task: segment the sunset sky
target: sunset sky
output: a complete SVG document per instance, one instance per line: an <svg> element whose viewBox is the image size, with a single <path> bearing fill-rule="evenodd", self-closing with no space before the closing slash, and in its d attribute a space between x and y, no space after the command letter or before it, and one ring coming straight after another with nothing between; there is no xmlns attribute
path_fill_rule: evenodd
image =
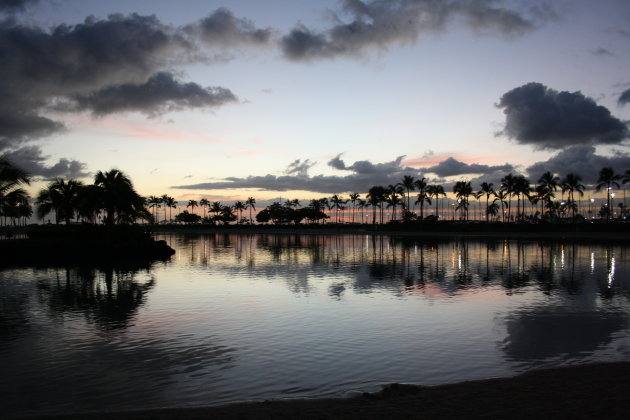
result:
<svg viewBox="0 0 630 420"><path fill-rule="evenodd" d="M480 180L495 182L510 171L528 176L534 183L542 172L577 173L592 184L602 166L612 166L618 173L630 168L629 130L630 110L630 2L626 0L505 1L497 0L327 0L135 1L50 0L0 0L0 153L35 176L32 194L53 177L79 178L89 183L96 171L117 168L129 175L142 196L168 194L181 201L203 198L226 201L253 196L260 200L278 197L306 199L353 191L365 193L371 185L396 183L406 174L446 185L465 178L477 189Z"/></svg>

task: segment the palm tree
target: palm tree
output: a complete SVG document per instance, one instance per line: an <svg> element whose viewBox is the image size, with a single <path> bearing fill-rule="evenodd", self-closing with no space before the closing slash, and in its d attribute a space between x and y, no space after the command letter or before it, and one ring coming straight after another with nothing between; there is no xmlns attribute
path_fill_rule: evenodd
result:
<svg viewBox="0 0 630 420"><path fill-rule="evenodd" d="M219 215L222 211L224 206L218 201L214 201L211 205L208 211L211 213L214 213L213 220L213 225L215 220Z"/></svg>
<svg viewBox="0 0 630 420"><path fill-rule="evenodd" d="M203 208L204 214L204 220L206 219L207 215L206 211L210 203L208 202L210 201L205 198L203 198L199 201L199 205Z"/></svg>
<svg viewBox="0 0 630 420"><path fill-rule="evenodd" d="M511 218L511 206L512 194L514 193L515 183L515 179L514 174L510 173L501 179L501 190L505 191L507 196L508 220L512 219Z"/></svg>
<svg viewBox="0 0 630 420"><path fill-rule="evenodd" d="M610 201L612 185L613 186L620 189L620 186L618 182L622 177L614 172L613 168L609 167L605 167L601 169L595 190L600 191L605 185L607 193L607 208L608 210L606 214L608 222L610 220L610 216L612 212Z"/></svg>
<svg viewBox="0 0 630 420"><path fill-rule="evenodd" d="M239 215L239 220L238 218L237 224L240 224L242 220L242 213L246 208L245 203L244 203L241 201L236 201L233 207L234 210L238 211Z"/></svg>
<svg viewBox="0 0 630 420"><path fill-rule="evenodd" d="M529 180L522 175L514 176L513 183L513 194L517 196L517 220L521 220L524 218L525 208L525 198L530 198L531 189ZM520 202L521 194L523 197L523 208L521 214L520 206Z"/></svg>
<svg viewBox="0 0 630 420"><path fill-rule="evenodd" d="M30 177L27 172L13 165L1 155L0 157L0 216L6 217L6 211L11 208L28 199L28 193L20 186L25 185L30 185Z"/></svg>
<svg viewBox="0 0 630 420"><path fill-rule="evenodd" d="M132 222L138 218L150 218L144 207L144 199L136 192L130 179L122 172L116 169L105 172L100 171L96 174L94 184L101 188L101 194L106 215L105 222L108 225L112 225L117 222Z"/></svg>
<svg viewBox="0 0 630 420"><path fill-rule="evenodd" d="M367 196L368 203L373 206L373 224L377 223L376 222L376 208L379 207L381 208L381 224L382 222L382 203L384 199L386 191L384 187L380 186L374 186L369 189Z"/></svg>
<svg viewBox="0 0 630 420"><path fill-rule="evenodd" d="M254 223L253 222L252 215L252 209L255 210L256 199L252 197L248 197L246 201L245 202L247 208L249 208L250 218L250 224Z"/></svg>
<svg viewBox="0 0 630 420"><path fill-rule="evenodd" d="M627 169L623 175L621 177L623 186L624 185L630 182L630 169ZM624 189L623 191L624 195L623 200L624 208L626 211L627 213L626 202L626 190Z"/></svg>
<svg viewBox="0 0 630 420"><path fill-rule="evenodd" d="M57 224L62 218L68 226L78 210L80 193L83 185L80 181L74 180L65 181L61 178L57 178L46 187L39 192L37 200L38 208L38 216L41 220L52 211L55 211Z"/></svg>
<svg viewBox="0 0 630 420"><path fill-rule="evenodd" d="M191 207L191 213L195 214L194 213L194 208L200 205L198 203L196 200L189 200L187 206L186 204L186 208Z"/></svg>
<svg viewBox="0 0 630 420"><path fill-rule="evenodd" d="M407 193L407 209L409 212L410 206L410 191L414 191L416 183L416 182L413 176L411 176L405 175L400 183L396 185L401 186L406 189Z"/></svg>
<svg viewBox="0 0 630 420"><path fill-rule="evenodd" d="M357 201L357 203L356 208L362 211L360 212L361 217L360 219L362 224L364 223L363 216L363 212L362 210L367 208L368 206L368 204L366 200L359 198Z"/></svg>
<svg viewBox="0 0 630 420"><path fill-rule="evenodd" d="M568 201L573 213L573 220L575 223L576 214L576 210L577 206L575 202L574 197L575 192L577 192L581 198L584 194L585 185L581 183L582 179L579 175L572 173L568 173L562 183L562 187L563 191L568 191Z"/></svg>
<svg viewBox="0 0 630 420"><path fill-rule="evenodd" d="M159 222L157 215L157 211L161 206L162 202L162 198L161 197L153 196L149 196L146 202L149 208L153 208L153 214L155 223Z"/></svg>
<svg viewBox="0 0 630 420"><path fill-rule="evenodd" d="M438 213L439 201L439 197L441 196L446 197L446 194L443 187L440 185L435 184L427 186L427 193L430 197L434 197L435 199L435 214L437 220L439 217Z"/></svg>
<svg viewBox="0 0 630 420"><path fill-rule="evenodd" d="M95 223L101 211L104 207L104 205L101 188L92 184L90 185L85 185L80 189L77 206L77 213L79 217L91 223ZM148 204L149 200L145 200L145 204Z"/></svg>
<svg viewBox="0 0 630 420"><path fill-rule="evenodd" d="M430 206L431 202L430 197L427 193L427 188L428 184L427 183L426 178L422 177L424 178L419 179L414 182L414 186L418 191L418 197L415 203L416 204L420 203L421 207L421 213L420 218L423 219L423 209L424 203L426 200Z"/></svg>
<svg viewBox="0 0 630 420"><path fill-rule="evenodd" d="M536 188L536 190L541 199L548 205L550 204L554 197L555 192L559 186L561 180L549 170L541 175L538 181L538 185Z"/></svg>
<svg viewBox="0 0 630 420"><path fill-rule="evenodd" d="M462 209L464 213L464 220L468 220L468 197L473 193L472 190L471 183L466 181L459 181L454 184L453 191L458 199L458 208Z"/></svg>
<svg viewBox="0 0 630 420"><path fill-rule="evenodd" d="M403 187L399 184L393 185L390 184L387 188L384 198L384 200L387 204L387 208L393 208L392 218L395 219L396 213L396 209L398 205L402 204L399 196L404 196L404 191Z"/></svg>
<svg viewBox="0 0 630 420"><path fill-rule="evenodd" d="M431 205L431 199L429 195L426 190L427 189L423 189L417 196L417 198L414 204L420 204L420 220L424 219L423 218L423 214L424 204L425 202L430 205Z"/></svg>
<svg viewBox="0 0 630 420"><path fill-rule="evenodd" d="M166 218L166 210L168 207L169 211L169 223L172 223L172 208L176 208L176 204L177 204L174 198L165 194L160 198L162 198L162 202L164 206L165 220Z"/></svg>
<svg viewBox="0 0 630 420"><path fill-rule="evenodd" d="M335 209L336 219L336 223L340 223L339 214L339 210L344 208L343 205L346 202L339 195L335 194L330 198L330 203L332 204L332 208Z"/></svg>
<svg viewBox="0 0 630 420"><path fill-rule="evenodd" d="M502 215L502 221L505 222L505 209L508 205L508 195L506 191L502 189L500 190L495 192L495 198L493 201L493 203L499 202L501 207Z"/></svg>
<svg viewBox="0 0 630 420"><path fill-rule="evenodd" d="M477 198L484 196L486 197L486 217L487 219L490 214L488 211L489 203L489 197L494 194L493 183L483 182L482 182L480 186L480 190L476 193Z"/></svg>
<svg viewBox="0 0 630 420"><path fill-rule="evenodd" d="M354 192L349 194L349 200L352 204L352 221L353 225L355 221L356 205L356 201L359 199L360 195L358 193Z"/></svg>

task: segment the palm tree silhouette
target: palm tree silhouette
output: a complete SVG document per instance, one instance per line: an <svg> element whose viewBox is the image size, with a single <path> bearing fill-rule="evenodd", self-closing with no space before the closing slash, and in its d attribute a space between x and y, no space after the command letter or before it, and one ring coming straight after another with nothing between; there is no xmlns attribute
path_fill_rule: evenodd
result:
<svg viewBox="0 0 630 420"><path fill-rule="evenodd" d="M250 216L250 224L253 224L252 212L252 208L255 212L256 208L255 209L256 199L253 197L248 197L246 201L245 202L246 206L249 210Z"/></svg>
<svg viewBox="0 0 630 420"><path fill-rule="evenodd" d="M622 184L624 185L628 183L630 183L630 169L627 169L623 175L621 176ZM626 190L624 189L623 191L624 195L623 200L624 210L628 211L627 210L626 203Z"/></svg>
<svg viewBox="0 0 630 420"><path fill-rule="evenodd" d="M7 213L12 211L11 209L27 201L29 196L26 191L22 187L22 185L30 185L30 177L28 173L10 163L4 156L0 156L0 216L6 220Z"/></svg>
<svg viewBox="0 0 630 420"><path fill-rule="evenodd" d="M596 191L600 191L605 185L607 193L607 210L606 216L608 221L610 220L610 216L612 212L610 201L612 185L613 186L620 189L620 186L618 182L622 177L614 172L613 168L609 167L605 167L601 169L597 182L599 183L596 186Z"/></svg>
<svg viewBox="0 0 630 420"><path fill-rule="evenodd" d="M400 183L396 185L401 186L406 189L407 193L407 209L409 212L410 206L410 191L414 191L416 183L414 177L412 176L405 175Z"/></svg>
<svg viewBox="0 0 630 420"><path fill-rule="evenodd" d="M430 197L434 197L435 199L435 213L436 219L439 219L438 211L439 201L439 197L441 196L446 197L446 194L442 185L434 184L432 185L427 186L427 193Z"/></svg>
<svg viewBox="0 0 630 420"><path fill-rule="evenodd" d="M39 192L36 202L38 205L38 217L42 219L51 212L55 211L57 224L61 218L68 226L78 210L80 196L83 185L80 181L72 180L65 181L61 178L57 178Z"/></svg>
<svg viewBox="0 0 630 420"><path fill-rule="evenodd" d="M573 214L573 220L575 223L576 217L576 212L577 206L575 202L574 197L575 192L577 192L581 198L584 194L585 186L581 183L582 179L579 175L572 173L568 173L562 183L562 187L563 191L568 191L568 202Z"/></svg>
<svg viewBox="0 0 630 420"><path fill-rule="evenodd" d="M338 194L334 194L330 199L330 203L332 204L332 208L335 209L336 218L335 222L338 223L340 222L339 214L339 210L344 208L343 205L345 202Z"/></svg>
<svg viewBox="0 0 630 420"><path fill-rule="evenodd" d="M493 201L493 203L499 202L501 207L502 215L502 219L504 223L505 221L505 209L508 205L507 200L508 202L508 195L506 191L502 189L500 190L495 192L495 198Z"/></svg>
<svg viewBox="0 0 630 420"><path fill-rule="evenodd" d="M524 218L525 208L525 198L530 198L531 189L529 180L522 175L518 175L513 178L513 194L517 196L517 220L521 220ZM520 207L520 200L522 194L523 199L522 214Z"/></svg>
<svg viewBox="0 0 630 420"><path fill-rule="evenodd" d="M505 191L507 196L508 220L511 220L511 206L512 196L514 192L515 184L515 179L514 174L510 173L501 179L501 190Z"/></svg>
<svg viewBox="0 0 630 420"><path fill-rule="evenodd" d="M414 188L418 190L418 195L417 199L415 203L416 204L420 203L421 207L421 211L420 218L423 219L423 209L425 200L430 206L431 203L430 196L427 192L428 185L425 177L414 181Z"/></svg>
<svg viewBox="0 0 630 420"><path fill-rule="evenodd" d="M538 186L536 187L536 191L541 200L545 203L548 208L552 207L551 206L551 202L555 196L555 192L559 186L561 180L549 170L541 175L538 181Z"/></svg>
<svg viewBox="0 0 630 420"><path fill-rule="evenodd" d="M372 225L376 224L376 209L382 202L383 198L385 194L385 188L381 186L374 186L369 189L367 196L367 200L370 205L372 205L373 217Z"/></svg>
<svg viewBox="0 0 630 420"><path fill-rule="evenodd" d="M144 199L136 192L130 179L122 172L116 169L105 172L100 171L96 174L94 184L101 188L101 194L106 215L105 222L108 225L112 225L117 222L131 222L139 217L144 218L150 218L144 207Z"/></svg>
<svg viewBox="0 0 630 420"><path fill-rule="evenodd" d="M189 207L191 207L191 213L195 214L194 213L194 208L198 206L199 205L197 201L195 200L189 200L186 206L186 210Z"/></svg>
<svg viewBox="0 0 630 420"><path fill-rule="evenodd" d="M486 197L486 218L488 218L489 214L488 207L489 209L489 197L494 194L493 183L483 182L482 182L480 186L480 190L477 193L477 198L484 196Z"/></svg>
<svg viewBox="0 0 630 420"><path fill-rule="evenodd" d="M464 213L464 220L468 220L468 197L473 193L471 183L466 181L459 181L454 184L453 191L458 199L458 208L462 209Z"/></svg>
<svg viewBox="0 0 630 420"><path fill-rule="evenodd" d="M241 201L236 201L233 207L234 210L238 211L239 215L239 217L237 223L238 224L240 224L242 221L242 213L246 208L245 204Z"/></svg>
<svg viewBox="0 0 630 420"><path fill-rule="evenodd" d="M210 201L205 198L202 198L199 202L200 206L202 206L204 214L204 220L206 219L207 215L207 209L210 203L208 202Z"/></svg>
<svg viewBox="0 0 630 420"><path fill-rule="evenodd" d="M352 204L352 221L353 225L355 221L356 205L356 202L359 198L361 196L357 193L354 192L349 194L349 199Z"/></svg>
<svg viewBox="0 0 630 420"><path fill-rule="evenodd" d="M157 209L161 208L162 201L162 197L153 196L153 195L147 198L146 205L147 203L148 207L153 209L153 215L155 223L159 223L157 211Z"/></svg>

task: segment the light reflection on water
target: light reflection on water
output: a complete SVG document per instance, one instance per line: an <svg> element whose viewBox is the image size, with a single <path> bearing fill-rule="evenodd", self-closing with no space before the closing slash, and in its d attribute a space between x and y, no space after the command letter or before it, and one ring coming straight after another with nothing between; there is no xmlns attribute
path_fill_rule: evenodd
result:
<svg viewBox="0 0 630 420"><path fill-rule="evenodd" d="M161 235L178 251L169 262L142 269L16 269L0 271L0 367L4 377L0 390L5 415L215 404L231 401L285 397L342 395L351 390L372 390L387 382L412 382L426 385L497 376L506 376L534 368L599 361L630 360L628 247L509 241L432 241L364 235L172 235Z"/></svg>

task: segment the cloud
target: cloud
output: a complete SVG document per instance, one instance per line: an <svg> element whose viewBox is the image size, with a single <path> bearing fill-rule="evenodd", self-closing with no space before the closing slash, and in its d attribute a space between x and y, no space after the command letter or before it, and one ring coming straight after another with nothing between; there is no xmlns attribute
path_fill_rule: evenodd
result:
<svg viewBox="0 0 630 420"><path fill-rule="evenodd" d="M630 88L622 92L618 99L618 103L621 105L625 105L630 102Z"/></svg>
<svg viewBox="0 0 630 420"><path fill-rule="evenodd" d="M267 44L272 30L258 29L249 21L235 17L227 9L219 9L208 17L186 27L174 27L164 24L155 16L111 14L105 19L90 17L78 25L59 25L48 29L21 24L14 19L0 20L0 55L3 59L0 72L0 144L16 146L24 140L47 136L63 128L63 122L50 120L49 111L90 109L96 116L121 111L137 111L152 115L167 111L196 107L217 106L236 100L236 96L228 89L221 87L202 87L198 84L182 82L174 79L172 69L183 64L207 60L198 45L228 47L247 43L258 45ZM23 7L27 2L4 2L0 3L5 7Z"/></svg>
<svg viewBox="0 0 630 420"><path fill-rule="evenodd" d="M0 141L17 143L24 139L48 135L62 127L62 123L50 120L44 113L53 103L122 83L142 83L159 67L168 65L173 59L174 51L187 49L189 45L155 17L132 14L128 16L112 15L103 20L88 18L81 24L72 26L62 25L46 30L32 26L26 26L7 21L0 22L0 56L4 58L0 69L0 113L3 119L0 129Z"/></svg>
<svg viewBox="0 0 630 420"><path fill-rule="evenodd" d="M364 192L374 185L385 185L394 184L400 181L403 175L418 175L418 171L413 168L401 166L402 156L391 162L379 163L372 163L368 161L358 161L351 165L345 165L338 156L327 163L329 164L336 159L351 173L345 176L337 176L321 175L311 176L306 172L315 164L307 159L303 161L298 159L290 164L282 176L270 175L226 178L220 181L188 185L175 186L171 188L184 189L219 190L224 189L254 189L268 191L283 191L300 190L318 193L338 193L355 191Z"/></svg>
<svg viewBox="0 0 630 420"><path fill-rule="evenodd" d="M599 57L613 56L614 55L611 51L607 49L602 47L598 47L592 51L593 54Z"/></svg>
<svg viewBox="0 0 630 420"><path fill-rule="evenodd" d="M299 159L297 159L290 164L289 164L287 168L284 172L287 175L293 175L303 177L307 177L309 169L317 163L313 162L308 159L302 161Z"/></svg>
<svg viewBox="0 0 630 420"><path fill-rule="evenodd" d="M280 46L284 54L289 59L299 61L334 57L344 55L357 55L368 49L384 49L393 44L406 44L416 42L421 34L441 31L452 21L459 19L475 32L484 33L496 33L509 36L520 35L534 28L534 21L517 11L495 6L499 2L492 0L457 0L441 2L430 0L403 0L395 1L374 0L370 1L352 0L341 0L342 8L341 12L334 15L335 24L326 31L316 32L299 23L286 35L280 39ZM538 9L536 14L538 18L543 9ZM340 15L345 15L349 18L346 22Z"/></svg>
<svg viewBox="0 0 630 420"><path fill-rule="evenodd" d="M507 163L503 165L492 166L479 164L468 164L457 160L452 157L449 157L436 165L422 169L423 172L433 173L441 177L445 177L469 174L484 174L494 172L508 173L514 170L514 166Z"/></svg>
<svg viewBox="0 0 630 420"><path fill-rule="evenodd" d="M41 177L45 180L50 180L58 177L71 178L75 179L90 176L90 172L86 172L86 164L80 161L61 158L57 162L50 166L46 164L48 157L44 156L40 147L36 146L27 146L3 154L5 158L14 164L33 176Z"/></svg>
<svg viewBox="0 0 630 420"><path fill-rule="evenodd" d="M612 167L616 173L624 173L630 166L630 154L623 152L618 152L611 156L596 155L595 147L591 146L575 146L561 151L546 161L538 162L528 167L526 170L533 183L537 181L544 172L548 171L558 174L562 177L569 173L574 173L580 175L585 183L592 184L596 183L600 170L605 167Z"/></svg>
<svg viewBox="0 0 630 420"><path fill-rule="evenodd" d="M489 176L496 180L515 169L509 164L493 166L477 164L466 164L451 157L432 167L422 168L413 168L403 164L405 156L400 156L392 161L380 163L375 163L365 160L356 161L351 164L346 164L339 154L328 161L327 165L336 169L348 172L348 175L338 176L320 175L312 176L308 175L308 170L316 164L307 159L303 161L299 159L292 162L282 176L271 175L240 177L230 177L219 181L187 185L174 186L171 188L184 189L216 190L229 189L254 189L268 191L287 191L296 190L320 193L367 192L369 188L375 185L381 185L385 186L399 183L405 175L429 178L429 182L439 182L450 188L451 183L445 182L442 177L467 174L480 174L479 179ZM427 177L430 172L438 176L433 178Z"/></svg>
<svg viewBox="0 0 630 420"><path fill-rule="evenodd" d="M31 4L37 3L40 0L0 0L0 12L19 12L24 10Z"/></svg>
<svg viewBox="0 0 630 420"><path fill-rule="evenodd" d="M148 79L145 83L139 84L127 83L113 86L109 86L89 94L75 97L76 103L75 110L90 109L94 115L101 116L117 112L134 111L140 112L150 115L189 108L217 107L237 100L236 96L228 89L217 87L203 87L195 83L183 83L175 79L171 73L165 72L159 72Z"/></svg>
<svg viewBox="0 0 630 420"><path fill-rule="evenodd" d="M511 90L501 97L497 107L502 108L506 116L505 128L501 133L522 144L529 144L538 149L559 149L576 145L617 144L628 138L629 134L626 124L613 116L607 108L596 104L594 100L585 96L580 92L556 91L541 84L532 82Z"/></svg>
<svg viewBox="0 0 630 420"><path fill-rule="evenodd" d="M225 47L229 47L249 44L260 46L267 45L273 32L270 28L262 29L256 28L252 22L246 19L236 17L227 9L222 8L217 10L207 17L194 24L186 26L184 30L190 34L194 34L204 41L208 45Z"/></svg>
<svg viewBox="0 0 630 420"><path fill-rule="evenodd" d="M327 164L329 166L339 170L345 170L346 168L345 163L341 158L341 154L340 154L330 160Z"/></svg>

